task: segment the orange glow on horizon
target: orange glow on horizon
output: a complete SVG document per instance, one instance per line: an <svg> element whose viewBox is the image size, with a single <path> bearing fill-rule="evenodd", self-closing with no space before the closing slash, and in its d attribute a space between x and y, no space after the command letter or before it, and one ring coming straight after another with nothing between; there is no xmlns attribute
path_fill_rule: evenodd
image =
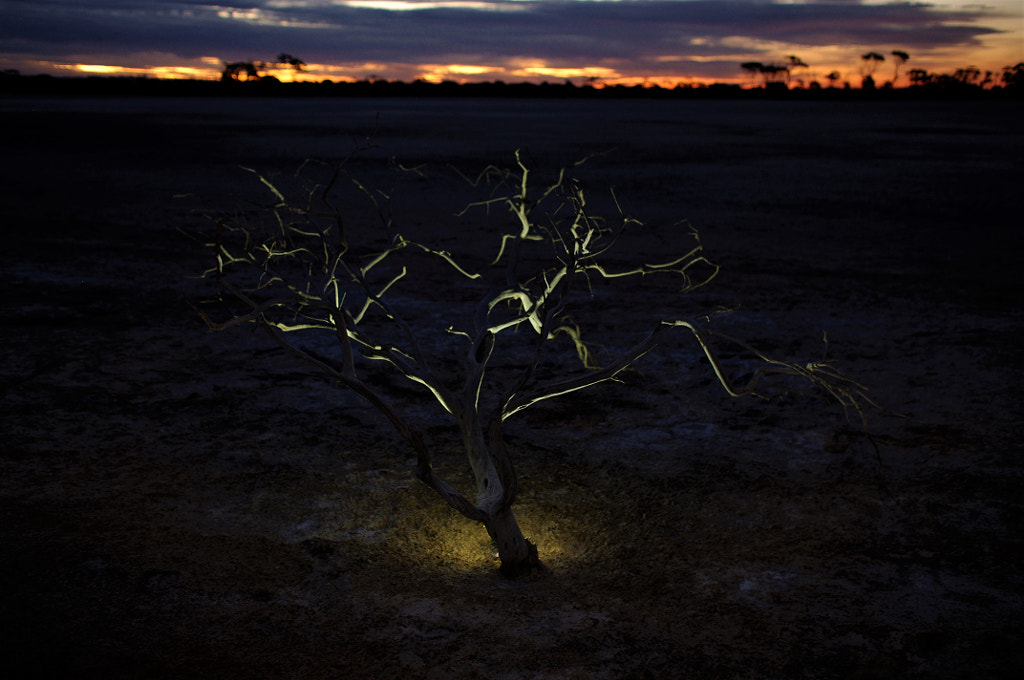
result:
<svg viewBox="0 0 1024 680"><path fill-rule="evenodd" d="M624 72L621 66L600 65L573 67L549 64L543 60L520 58L503 63L395 64L370 62L333 64L309 63L300 72L283 64L263 64L259 72L285 82L353 82L365 80L381 80L411 82L417 79L433 83L448 81L464 84L476 82L550 82L558 84L565 82L596 87L635 86L667 88L724 84L739 85L746 88L760 86L763 81L758 75L739 68L747 56L739 51L734 55L713 60L701 57L664 56L653 59L659 66L657 74L641 75ZM225 64L220 58L206 56L178 64L126 66L99 61L88 63L30 62L33 71L69 75L208 80L220 80ZM910 54L910 58L899 66L896 88L909 86L908 73L915 68L939 74L951 74L958 69L977 66L983 76L988 70L998 84L1003 68L1020 62L1023 57L1014 54L1013 40L1004 35L998 49L964 51L948 54ZM808 87L815 82L822 87L860 87L865 65L857 49L832 47L796 53L811 65L793 70L788 80L791 87ZM699 72L710 61L722 61L735 66L733 74L725 77L705 77L686 73L690 64ZM896 73L896 63L889 50L878 49L887 59L878 65L873 77L879 86L891 81ZM785 63L785 56L764 63ZM833 81L826 76L838 72L838 78ZM173 57L159 55L162 60L172 61Z"/></svg>
<svg viewBox="0 0 1024 680"><path fill-rule="evenodd" d="M158 79L193 79L202 80L211 79L209 69L183 66L164 66L139 68L93 64L52 64L53 68L60 71L67 71L91 75L118 77L150 77ZM220 79L219 71L213 79Z"/></svg>
<svg viewBox="0 0 1024 680"><path fill-rule="evenodd" d="M597 88L616 86L636 86L672 88L679 86L704 86L716 83L743 84L749 81L749 77L741 76L714 79L688 76L655 76L647 77L623 75L608 67L559 68L546 66L542 61L512 63L509 67L469 64L390 65L373 63L332 65L326 64L308 64L301 72L281 65L260 70L261 75L274 77L283 82L356 82L362 80L386 80L411 82L417 79L432 83L447 81L465 84L476 82L531 82L537 84L544 82L560 83L570 81L577 85L590 85ZM103 64L37 62L39 71L53 71L65 75L154 78L163 79L220 80L224 67L220 59L204 57L199 65L131 67Z"/></svg>
<svg viewBox="0 0 1024 680"><path fill-rule="evenodd" d="M813 23L792 33L744 32L740 23L731 34L728 26L686 32L689 37L636 43L634 56L618 56L583 46L578 61L567 58L541 58L531 55L527 46L519 57L487 56L489 47L454 46L474 56L447 57L442 53L416 61L401 61L401 46L386 54L396 61L332 61L330 56L318 55L319 63L306 63L301 71L235 52L224 59L210 56L186 58L158 46L132 53L100 51L55 55L0 52L0 68L29 75L68 75L220 80L226 62L252 62L261 75L271 75L284 82L424 81L433 82L572 82L577 85L671 87L720 83L752 87L764 83L765 74L742 69L741 64L758 62L785 68L795 56L806 65L775 77L793 86L860 87L866 71L875 66L874 81L880 87L893 80L896 87L907 87L911 70L949 76L964 69L976 69L997 83L1005 68L1024 62L1024 21L1019 0L995 0L980 6L952 0L934 0L928 3L911 3L925 7L916 20L941 33L931 46L911 38L908 45L884 43L889 39L897 41L911 35L879 25L861 34L864 43L823 44L823 36L815 35ZM219 22L287 30L301 53L302 35L322 35L338 26L314 12L288 10L322 4L304 0L284 0L249 8L209 5ZM330 4L361 8L377 16L414 15L422 10L456 10L495 15L528 11L535 3L482 0L333 0ZM881 63L864 63L863 56L874 52L886 57ZM909 53L908 61L897 65L894 50ZM562 30L552 27L546 30L555 41ZM864 0L864 5L889 4L888 0ZM570 29L566 50L576 45ZM457 30L459 25L441 23L448 30ZM937 11L928 24L928 12Z"/></svg>

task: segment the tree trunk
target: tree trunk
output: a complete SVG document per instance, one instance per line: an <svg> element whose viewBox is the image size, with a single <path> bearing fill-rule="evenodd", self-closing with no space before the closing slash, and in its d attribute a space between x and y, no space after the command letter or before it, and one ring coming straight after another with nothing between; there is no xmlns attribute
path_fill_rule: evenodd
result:
<svg viewBox="0 0 1024 680"><path fill-rule="evenodd" d="M491 419L485 430L479 412L474 412L460 422L468 458L476 480L477 492L477 508L485 514L483 522L498 551L502 574L511 577L521 576L541 567L536 546L525 538L519 526L511 507L518 490L517 479L504 443L500 417Z"/></svg>
<svg viewBox="0 0 1024 680"><path fill-rule="evenodd" d="M496 544L501 565L500 570L503 575L513 578L527 574L536 569L542 568L536 546L524 537L510 507L499 511L490 517L485 523L488 533Z"/></svg>

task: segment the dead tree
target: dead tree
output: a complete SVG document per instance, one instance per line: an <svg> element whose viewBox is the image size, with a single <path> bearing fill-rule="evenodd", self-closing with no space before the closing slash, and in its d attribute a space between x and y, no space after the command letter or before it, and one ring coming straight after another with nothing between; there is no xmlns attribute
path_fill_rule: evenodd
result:
<svg viewBox="0 0 1024 680"><path fill-rule="evenodd" d="M496 544L503 574L519 575L540 567L536 547L523 535L512 509L519 487L513 462L503 436L503 423L512 416L544 401L615 379L675 330L689 333L700 346L719 382L733 396L756 394L761 379L771 374L799 375L846 405L856 407L863 396L859 386L842 378L825 364L799 364L774 360L733 339L714 334L695 319L655 319L641 340L597 367L572 313L598 282L612 283L649 276L672 277L680 294L707 284L719 270L706 258L696 237L685 249L652 262L616 268L607 256L640 222L619 212L611 221L592 215L581 185L565 169L539 187L517 151L512 169L487 168L472 184L490 188L490 195L470 207L507 210L509 229L495 237L495 255L483 266L473 269L448 252L405 238L391 221L386 194L370 191L348 174L349 160L331 167L322 183L305 183L293 198L275 181L254 172L273 198L255 217L221 217L210 245L217 261L209 272L240 310L223 323L199 312L211 329L220 330L251 323L265 330L281 347L358 394L384 414L416 455L416 476L462 515L482 523ZM445 269L453 279L479 284L479 299L464 325L447 327L451 343L461 347L461 374L453 381L449 365L439 372L434 355L420 346L420 329L408 320L396 293L404 283L417 282L409 267L425 259ZM457 424L477 486L472 500L435 474L425 440L367 373L367 362L383 362L434 397ZM378 243L355 241L348 222L352 206L338 205L337 188L350 181L369 199L379 215ZM732 382L719 360L712 343L730 342L751 353L759 365L741 386ZM562 377L552 378L537 369L550 352L574 354ZM329 336L330 342L308 342L313 336Z"/></svg>

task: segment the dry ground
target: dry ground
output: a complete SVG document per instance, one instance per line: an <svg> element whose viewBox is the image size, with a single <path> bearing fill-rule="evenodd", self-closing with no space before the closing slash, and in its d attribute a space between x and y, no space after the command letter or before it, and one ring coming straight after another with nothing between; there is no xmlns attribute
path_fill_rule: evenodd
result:
<svg viewBox="0 0 1024 680"><path fill-rule="evenodd" d="M1024 143L1019 104L851 104L684 102L7 100L0 102L3 344L0 354L2 629L5 665L27 678L900 678L1019 677L1024 670L1020 413L1022 303L1017 238ZM724 272L712 286L684 301L627 290L602 302L608 344L620 343L651 314L736 309L714 322L783 357L816 361L827 332L829 357L892 412L871 412L866 434L830 403L800 393L765 402L723 397L692 346L681 340L648 357L625 381L536 409L509 423L523 485L518 513L552 572L512 583L498 578L483 530L455 514L410 476L408 453L378 414L246 332L209 334L186 304L212 292L196 275L208 264L187 233L203 225L192 208L231 209L255 189L239 164L286 172L307 156L338 157L374 128L386 152L441 179L410 184L396 210L402 221L447 248L477 248L476 223L448 217L466 195L447 180L446 161L469 173L524 147L537 164L550 169L596 151L615 150L582 171L597 188L612 183L628 211L650 219L653 238L672 247L689 219ZM457 483L468 481L454 432L417 394L399 394L424 425L442 471ZM434 287L429 282L404 293L427 310Z"/></svg>

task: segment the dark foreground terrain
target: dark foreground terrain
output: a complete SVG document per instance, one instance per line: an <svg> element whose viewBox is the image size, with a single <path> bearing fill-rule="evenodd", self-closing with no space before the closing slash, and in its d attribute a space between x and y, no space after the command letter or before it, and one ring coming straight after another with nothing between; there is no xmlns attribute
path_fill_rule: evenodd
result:
<svg viewBox="0 0 1024 680"><path fill-rule="evenodd" d="M1023 148L1020 103L617 102L15 99L0 100L0 183L2 348L0 352L0 575L5 677L93 678L1010 678L1024 674L1020 413L1023 360L1019 228ZM540 407L508 423L523 489L517 508L551 572L515 582L498 577L483 529L458 516L411 476L409 454L379 415L245 330L210 334L187 304L212 295L212 283L194 277L210 265L195 232L206 226L195 209L231 210L260 190L238 165L287 173L308 157L340 158L374 129L382 152L427 174L396 199L395 219L454 252L478 241L474 220L450 217L468 195L446 164L472 174L522 148L537 166L552 169L594 152L610 152L580 170L594 190L613 184L626 212L647 218L653 235L672 247L688 219L723 272L711 286L686 299L638 299L628 291L602 303L610 346L662 313L694 316L729 306L713 323L785 358L829 362L869 387L882 409L868 412L867 431L834 404L797 393L767 402L726 398L684 338L650 355L624 381ZM398 395L425 428L442 474L466 484L457 433L415 392ZM404 290L413 308L431 309L433 281Z"/></svg>

